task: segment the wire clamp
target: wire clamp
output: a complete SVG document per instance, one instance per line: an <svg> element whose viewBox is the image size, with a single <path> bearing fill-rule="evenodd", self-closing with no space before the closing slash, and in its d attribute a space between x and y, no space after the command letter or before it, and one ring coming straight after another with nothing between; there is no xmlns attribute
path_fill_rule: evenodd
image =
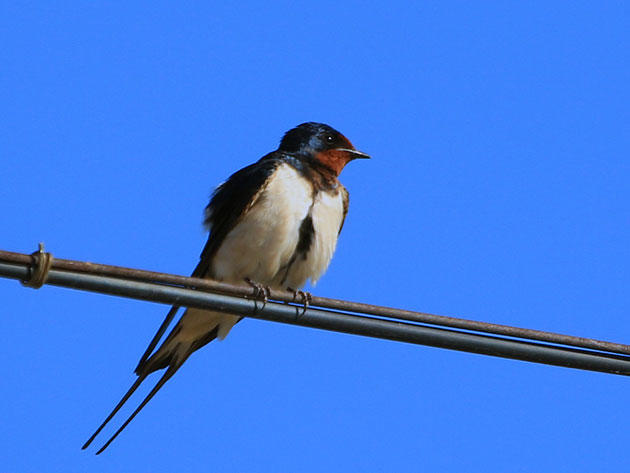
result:
<svg viewBox="0 0 630 473"><path fill-rule="evenodd" d="M46 283L53 260L53 254L44 251L44 244L40 242L38 250L31 254L33 261L33 265L29 269L30 275L29 279L21 282L23 286L39 289Z"/></svg>

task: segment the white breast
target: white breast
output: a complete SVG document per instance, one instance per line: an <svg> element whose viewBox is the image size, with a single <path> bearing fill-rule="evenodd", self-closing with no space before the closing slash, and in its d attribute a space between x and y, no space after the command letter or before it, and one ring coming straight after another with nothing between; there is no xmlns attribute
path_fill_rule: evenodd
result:
<svg viewBox="0 0 630 473"><path fill-rule="evenodd" d="M281 164L269 179L266 189L259 195L257 200L251 208L228 234L214 257L212 267L215 278L232 282L241 282L246 276L262 284L272 285L275 277L281 268L289 262L295 250L298 241L300 224L307 215L312 203L312 185L293 168L287 164Z"/></svg>
<svg viewBox="0 0 630 473"><path fill-rule="evenodd" d="M299 257L292 264L287 277L287 286L295 288L302 287L309 278L314 285L326 270L331 260L336 247L339 231L344 215L343 193L338 188L336 193L332 192L321 191L316 195L311 212L314 230L313 240L305 258Z"/></svg>
<svg viewBox="0 0 630 473"><path fill-rule="evenodd" d="M267 186L250 209L227 235L213 259L212 272L217 279L238 283L246 277L276 289L301 288L309 278L314 284L327 269L336 247L337 239L344 213L343 193L339 188L334 192L321 191L314 194L312 184L290 165L282 163L269 179ZM310 213L313 222L314 234L308 252L304 255L295 256L300 234L300 225Z"/></svg>

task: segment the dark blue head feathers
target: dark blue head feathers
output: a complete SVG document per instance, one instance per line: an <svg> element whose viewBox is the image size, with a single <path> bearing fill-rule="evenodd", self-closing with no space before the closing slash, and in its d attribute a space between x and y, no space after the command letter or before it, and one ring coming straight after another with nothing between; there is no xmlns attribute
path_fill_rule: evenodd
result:
<svg viewBox="0 0 630 473"><path fill-rule="evenodd" d="M307 153L309 154L330 149L343 148L348 148L353 149L351 143L339 132L328 125L314 122L308 122L299 125L285 133L280 143L279 150L291 153Z"/></svg>

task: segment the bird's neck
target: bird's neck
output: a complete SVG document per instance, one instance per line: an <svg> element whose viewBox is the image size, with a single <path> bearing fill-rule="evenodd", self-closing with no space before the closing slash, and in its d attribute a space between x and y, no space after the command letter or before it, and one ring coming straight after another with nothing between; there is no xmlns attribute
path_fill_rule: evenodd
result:
<svg viewBox="0 0 630 473"><path fill-rule="evenodd" d="M296 159L291 157L289 161L300 173L312 182L315 189L318 190L328 190L337 188L339 184L338 178L339 172L324 163L318 161L306 156Z"/></svg>

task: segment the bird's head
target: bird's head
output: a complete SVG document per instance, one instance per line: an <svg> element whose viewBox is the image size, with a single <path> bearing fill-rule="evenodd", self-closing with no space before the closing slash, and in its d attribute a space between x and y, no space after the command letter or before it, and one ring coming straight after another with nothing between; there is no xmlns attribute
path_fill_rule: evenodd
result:
<svg viewBox="0 0 630 473"><path fill-rule="evenodd" d="M308 122L297 126L286 133L280 143L279 150L289 153L301 159L305 159L317 165L323 166L338 175L349 161L359 158L370 158L370 156L355 149L351 142L341 133L329 126L321 123Z"/></svg>

